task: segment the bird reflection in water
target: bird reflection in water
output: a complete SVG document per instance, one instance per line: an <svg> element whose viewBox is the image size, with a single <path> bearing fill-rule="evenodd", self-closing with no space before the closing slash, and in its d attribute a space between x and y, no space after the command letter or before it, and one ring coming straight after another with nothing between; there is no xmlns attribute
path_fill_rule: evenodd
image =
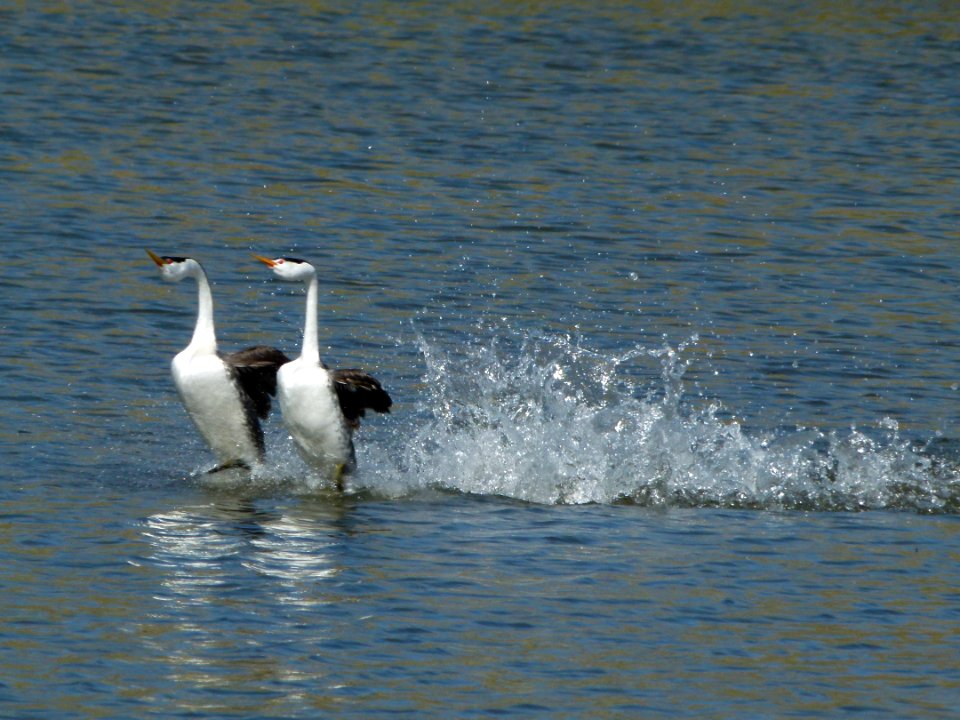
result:
<svg viewBox="0 0 960 720"><path fill-rule="evenodd" d="M236 704L254 701L244 689L252 682L261 683L267 678L282 686L316 685L324 678L304 676L303 663L276 650L285 638L302 638L308 626L316 643L323 643L344 622L339 608L345 601L332 581L343 571L342 547L349 530L344 522L349 508L339 493L331 493L331 498L313 501L300 498L283 507L276 501L224 498L208 504L178 508L147 517L142 533L151 548L145 562L160 574L156 598L161 605L151 624L138 630L153 655L173 669L170 679L189 687L216 686L225 696L223 711L249 709ZM266 624L268 632L251 632L251 627L263 628ZM263 607L274 608L264 615Z"/></svg>
<svg viewBox="0 0 960 720"><path fill-rule="evenodd" d="M282 581L303 600L316 594L315 580L333 578L340 572L335 553L342 542L345 508L343 503L326 503L302 501L291 507L265 507L253 499L227 498L208 504L178 509L152 515L147 519L144 533L152 548L152 561L169 571L162 584L170 593L169 601L191 604L229 600L233 589L246 585L249 579L238 577L250 571Z"/></svg>

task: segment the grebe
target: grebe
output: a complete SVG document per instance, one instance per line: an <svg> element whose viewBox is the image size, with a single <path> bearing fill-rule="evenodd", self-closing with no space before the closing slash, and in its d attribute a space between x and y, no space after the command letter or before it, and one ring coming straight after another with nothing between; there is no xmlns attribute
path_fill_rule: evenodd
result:
<svg viewBox="0 0 960 720"><path fill-rule="evenodd" d="M215 333L211 288L200 262L188 257L159 256L147 249L148 254L158 267L162 278L168 281L178 281L188 277L196 280L198 289L198 312L196 325L190 344L174 358L171 365L173 379L182 402L193 422L216 457L218 465L211 472L236 467L251 468L264 459L264 439L259 420L266 418L271 406L271 396L275 394L277 370L290 359L275 347L255 346L229 354L218 354Z"/></svg>
<svg viewBox="0 0 960 720"><path fill-rule="evenodd" d="M277 375L277 395L283 417L301 457L316 471L334 482L338 489L343 490L344 475L355 469L355 452L352 437L367 409L382 413L388 413L393 402L378 380L366 373L357 369L331 370L320 360L318 340L317 315L318 280L315 267L304 260L286 257L271 259L256 255L257 259L271 268L276 276L282 280L307 284L306 309L302 349L299 357L282 366Z"/></svg>

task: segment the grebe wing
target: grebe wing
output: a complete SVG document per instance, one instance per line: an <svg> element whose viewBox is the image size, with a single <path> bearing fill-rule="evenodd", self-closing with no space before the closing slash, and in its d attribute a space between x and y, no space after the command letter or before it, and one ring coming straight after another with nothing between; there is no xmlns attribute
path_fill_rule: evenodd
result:
<svg viewBox="0 0 960 720"><path fill-rule="evenodd" d="M379 413L388 413L393 401L377 379L365 372L355 369L338 369L331 372L341 409L348 423L352 429L358 428L367 408Z"/></svg>
<svg viewBox="0 0 960 720"><path fill-rule="evenodd" d="M254 346L222 356L223 360L234 375L241 389L252 400L257 416L262 419L266 418L271 408L271 396L276 394L276 378L279 367L291 360L283 352L276 348L267 346Z"/></svg>

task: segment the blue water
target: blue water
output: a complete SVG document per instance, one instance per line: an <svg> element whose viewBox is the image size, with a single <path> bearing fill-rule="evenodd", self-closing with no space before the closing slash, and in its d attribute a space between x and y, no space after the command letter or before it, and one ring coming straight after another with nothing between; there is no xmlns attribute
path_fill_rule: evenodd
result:
<svg viewBox="0 0 960 720"><path fill-rule="evenodd" d="M960 14L943 4L664 5L279 4L186 2L174 5L28 4L0 9L0 317L3 421L0 425L0 716L15 718L192 717L549 717L554 718L953 717L960 692L958 649L960 464L958 334L960 127ZM213 281L218 333L224 350L264 341L296 353L304 315L301 290L275 282L251 254L304 256L320 268L321 351L329 364L371 370L395 398L390 416L369 418L357 439L359 471L342 497L309 476L276 415L267 425L268 463L253 476L205 478L214 461L176 401L168 361L189 339L197 305L193 287L162 283L144 250L199 258Z"/></svg>

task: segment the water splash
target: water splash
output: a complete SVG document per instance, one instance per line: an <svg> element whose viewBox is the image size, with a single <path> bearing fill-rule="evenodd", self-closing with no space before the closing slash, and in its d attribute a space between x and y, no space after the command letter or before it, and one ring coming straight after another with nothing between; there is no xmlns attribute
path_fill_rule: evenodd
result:
<svg viewBox="0 0 960 720"><path fill-rule="evenodd" d="M941 462L905 438L894 420L882 418L874 429L823 432L813 427L752 433L727 416L720 404L684 395L684 375L692 361L687 352L697 337L677 346L635 347L617 355L595 351L566 335L539 336L489 333L464 347L444 348L422 336L416 337L424 362L423 395L414 411L392 417L390 438L375 450L375 461L365 464L359 482L364 488L399 496L425 488L498 496L545 504L622 503L662 506L837 510L892 508L932 512L956 512L960 507L960 479L955 462ZM624 370L640 364L659 365L659 372L640 381Z"/></svg>

